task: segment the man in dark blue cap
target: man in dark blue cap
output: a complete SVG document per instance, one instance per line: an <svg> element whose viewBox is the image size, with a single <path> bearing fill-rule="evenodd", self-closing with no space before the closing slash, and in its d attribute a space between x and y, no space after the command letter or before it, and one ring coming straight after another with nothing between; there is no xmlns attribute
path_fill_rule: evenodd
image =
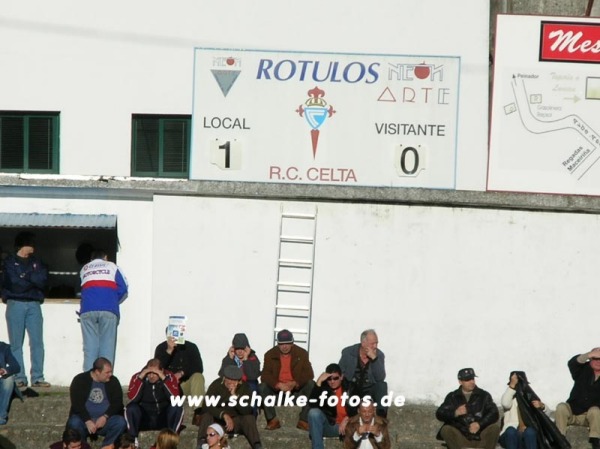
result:
<svg viewBox="0 0 600 449"><path fill-rule="evenodd" d="M498 423L499 414L498 409L490 394L476 385L475 379L476 375L473 368L464 368L458 371L458 380L460 387L447 395L443 403L436 411L436 418L444 423L437 435L437 439L445 441L449 449L474 448L494 449L497 443L500 430Z"/></svg>

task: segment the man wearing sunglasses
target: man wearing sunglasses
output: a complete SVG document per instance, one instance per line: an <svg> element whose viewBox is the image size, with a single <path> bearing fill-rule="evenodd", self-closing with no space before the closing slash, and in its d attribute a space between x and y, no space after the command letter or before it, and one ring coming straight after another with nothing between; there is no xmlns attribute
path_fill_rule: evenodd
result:
<svg viewBox="0 0 600 449"><path fill-rule="evenodd" d="M571 358L568 363L568 367L574 382L569 398L566 403L559 403L556 408L555 415L555 424L564 436L568 425L589 426L589 440L593 449L600 449L600 347L596 347L589 352L577 355Z"/></svg>
<svg viewBox="0 0 600 449"><path fill-rule="evenodd" d="M342 396L348 393L348 384L344 377L340 366L335 363L331 363L326 367L325 372L319 376L313 389L311 395L309 402L311 408L308 413L309 433L312 445L312 449L324 449L323 437L336 437L343 438L349 418L346 406L348 399L343 400Z"/></svg>

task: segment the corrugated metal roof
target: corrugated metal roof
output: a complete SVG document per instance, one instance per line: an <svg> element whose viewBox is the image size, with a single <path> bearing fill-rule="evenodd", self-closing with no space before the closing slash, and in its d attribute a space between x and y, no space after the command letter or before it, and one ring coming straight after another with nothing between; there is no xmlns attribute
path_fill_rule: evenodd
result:
<svg viewBox="0 0 600 449"><path fill-rule="evenodd" d="M21 228L25 227L74 228L94 228L111 229L116 227L117 219L117 215L97 214L93 215L81 214L51 214L29 213L0 213L0 227L10 227Z"/></svg>

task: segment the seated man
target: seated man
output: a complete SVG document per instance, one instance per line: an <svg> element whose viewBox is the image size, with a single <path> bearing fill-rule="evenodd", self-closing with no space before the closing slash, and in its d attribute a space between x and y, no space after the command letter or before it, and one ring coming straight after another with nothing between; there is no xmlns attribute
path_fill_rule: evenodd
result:
<svg viewBox="0 0 600 449"><path fill-rule="evenodd" d="M385 365L385 356L383 352L378 349L378 337L376 333L373 329L369 329L362 332L360 338L360 343L347 347L342 350L341 357L339 362L344 376L350 383L349 388L351 395L361 397L370 396L376 404L381 404L381 400L387 393L387 389ZM387 408L383 406L377 405L377 414L384 417L387 416ZM351 415L356 414L356 409L353 408L349 410Z"/></svg>
<svg viewBox="0 0 600 449"><path fill-rule="evenodd" d="M246 383L242 381L242 370L236 366L230 365L224 368L224 375L211 383L206 394L207 398L220 397L220 402L215 405L207 401L204 410L199 419L198 448L206 443L206 435L208 427L215 422L223 426L228 433L239 433L245 436L252 449L263 449L257 427L255 418L252 412L251 398L252 394L250 389Z"/></svg>
<svg viewBox="0 0 600 449"><path fill-rule="evenodd" d="M127 394L130 401L124 410L129 434L135 438L137 443L137 438L140 430L157 430L168 428L175 432L179 430L182 423L184 413L183 406L171 405L171 396L179 396L179 384L173 373L163 369L159 359L150 359L144 369L132 376Z"/></svg>
<svg viewBox="0 0 600 449"><path fill-rule="evenodd" d="M92 370L78 374L74 377L70 386L70 396L71 406L68 421L66 427L76 429L85 441L89 435L99 435L104 436L102 448L110 448L116 440L126 429L126 423L122 415L123 407L123 393L120 382L112 373L112 365L110 361L101 357L94 361Z"/></svg>
<svg viewBox="0 0 600 449"><path fill-rule="evenodd" d="M278 332L277 337L277 345L265 353L262 375L262 381L259 390L264 402L266 397L275 395L281 392L294 395L295 397L302 396L309 397L314 385L314 373L306 350L294 344L293 334L289 330L285 329ZM275 407L264 405L264 411L267 422L266 430L274 430L282 427L276 415ZM298 423L296 427L302 430L308 430L308 424L307 420L308 410L308 405L301 409Z"/></svg>
<svg viewBox="0 0 600 449"><path fill-rule="evenodd" d="M154 357L159 360L164 368L174 373L179 382L181 390L184 395L200 396L204 395L205 389L205 380L203 374L203 363L200 352L196 344L190 341L186 340L184 344L177 344L176 338L171 337L167 337L167 340L156 347Z"/></svg>
<svg viewBox="0 0 600 449"><path fill-rule="evenodd" d="M388 429L388 424L386 419L376 415L374 403L367 399L361 402L358 408L358 414L351 418L346 427L344 442L344 449L390 449L391 445Z"/></svg>
<svg viewBox="0 0 600 449"><path fill-rule="evenodd" d="M339 365L332 363L327 366L325 372L320 375L312 391L309 403L310 408L308 414L309 434L313 449L324 449L323 437L340 437L340 440L345 434L346 426L349 420L346 407L342 403L342 394L347 391L347 383L344 378ZM337 397L336 403L332 404L331 396Z"/></svg>
<svg viewBox="0 0 600 449"><path fill-rule="evenodd" d="M220 370L218 375L222 377L224 373L224 367L232 365L237 366L243 371L242 379L250 388L252 392L258 392L259 377L261 373L260 366L260 361L256 355L255 351L251 349L249 341L247 337L244 333L239 333L234 335L231 346L228 351L227 355L223 358ZM258 416L258 408L256 405L253 409L253 415Z"/></svg>
<svg viewBox="0 0 600 449"><path fill-rule="evenodd" d="M54 443L49 446L49 449L90 449L90 446L84 441L82 441L82 437L80 433L75 429L66 429L63 433L61 441Z"/></svg>
<svg viewBox="0 0 600 449"><path fill-rule="evenodd" d="M570 395L566 403L559 403L556 408L555 415L556 426L564 436L568 425L589 426L589 440L593 449L600 449L600 346L588 352L574 356L568 362L568 367L574 382Z"/></svg>
<svg viewBox="0 0 600 449"><path fill-rule="evenodd" d="M20 366L13 354L9 345L3 342L0 342L0 425L5 425L8 420L8 409L12 395L15 390L15 377L14 375L20 372ZM17 394L21 392L16 388Z"/></svg>
<svg viewBox="0 0 600 449"><path fill-rule="evenodd" d="M437 439L445 441L449 449L474 448L495 449L500 429L498 423L499 414L498 409L490 394L476 385L475 379L476 375L472 368L463 368L458 373L458 379L460 387L447 395L443 403L436 411L436 418L444 423L437 435Z"/></svg>

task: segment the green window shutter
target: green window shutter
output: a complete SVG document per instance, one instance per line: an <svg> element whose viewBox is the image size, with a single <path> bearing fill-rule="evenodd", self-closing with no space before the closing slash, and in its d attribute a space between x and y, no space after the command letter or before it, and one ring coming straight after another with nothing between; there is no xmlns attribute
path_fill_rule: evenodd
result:
<svg viewBox="0 0 600 449"><path fill-rule="evenodd" d="M132 119L132 175L137 176L146 176L184 178L188 177L189 163L191 116L165 116L135 114Z"/></svg>
<svg viewBox="0 0 600 449"><path fill-rule="evenodd" d="M11 172L38 173L58 173L59 142L59 113L44 113L12 111L0 112L0 170Z"/></svg>

